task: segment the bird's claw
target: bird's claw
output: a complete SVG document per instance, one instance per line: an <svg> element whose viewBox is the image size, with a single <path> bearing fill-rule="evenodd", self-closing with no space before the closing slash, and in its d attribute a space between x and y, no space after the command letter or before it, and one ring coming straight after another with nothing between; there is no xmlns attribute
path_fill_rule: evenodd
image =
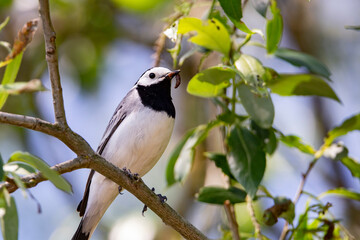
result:
<svg viewBox="0 0 360 240"><path fill-rule="evenodd" d="M119 194L121 195L125 194L122 192L123 189L119 184L118 188Z"/></svg>
<svg viewBox="0 0 360 240"><path fill-rule="evenodd" d="M140 177L138 173L131 173L130 169L128 169L126 167L122 168L122 169L128 177L132 178L133 180L137 181L141 178Z"/></svg>
<svg viewBox="0 0 360 240"><path fill-rule="evenodd" d="M167 201L167 197L160 194L155 194L157 195L159 199L162 204L166 202ZM144 214L147 210L148 206L147 208L147 205L144 205L142 212L143 217L144 215ZM155 193L155 189L154 186L151 190Z"/></svg>

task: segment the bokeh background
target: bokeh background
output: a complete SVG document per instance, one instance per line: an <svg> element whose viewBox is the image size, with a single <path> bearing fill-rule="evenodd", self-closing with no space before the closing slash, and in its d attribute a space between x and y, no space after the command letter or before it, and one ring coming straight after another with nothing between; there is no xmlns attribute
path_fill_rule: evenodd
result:
<svg viewBox="0 0 360 240"><path fill-rule="evenodd" d="M57 36L60 68L67 117L71 128L84 137L93 148L97 147L106 126L116 106L144 71L153 65L154 44L164 25L163 19L171 14L176 1L156 0L107 0L103 1L89 0L50 0L51 12ZM332 73L332 86L341 100L342 104L326 99L307 97L288 97L272 96L276 111L274 126L288 134L296 134L315 147L319 147L326 131L360 110L360 32L345 29L345 25L360 25L360 2L356 0L319 0L310 2L305 0L278 0L285 26L281 46L300 50L309 53L327 64ZM204 149L221 150L220 134L214 131L207 142L198 149L194 167L186 182L166 189L165 172L168 156L187 129L205 122L214 117L215 109L209 101L191 96L186 93L187 81L196 73L200 55L195 55L181 66L183 85L173 92L174 102L177 112L176 126L170 143L165 153L153 170L143 178L146 183L168 197L170 204L211 238L220 238L224 215L221 208L195 202L194 195L202 185L222 185L225 181L213 165L201 155ZM19 239L49 239L53 240L70 239L80 220L76 211L77 204L81 199L89 170L80 170L63 175L72 184L74 192L71 196L58 190L47 181L30 190L40 204L43 213L38 214L36 202L30 198L24 199L20 191L14 193L18 207L20 222ZM92 239L128 239L132 240L163 239L180 239L179 235L160 221L150 210L142 217L142 203L127 192L117 198L107 212ZM43 134L0 124L0 153L5 161L16 150L28 151L42 158L52 165L76 157L62 142ZM311 159L295 150L280 145L275 155L268 159L263 184L275 195L294 196L301 177ZM306 182L305 190L317 194L331 188L345 186L359 191L359 181L351 177L350 173L336 162L321 160ZM38 16L38 2L34 0L0 0L0 21L10 16L10 23L0 34L0 40L12 42L18 30L25 22ZM10 97L3 110L14 113L37 116L53 122L51 91ZM44 42L40 27L25 54L17 80L22 81L39 78L49 90L50 87L44 56ZM348 200L329 198L333 205L332 210L356 238L360 240L360 203ZM257 57L266 65L280 72L299 72L303 70L266 55L265 50L248 46L244 51ZM250 0L244 10L244 22L251 28L264 29L264 20L253 8ZM342 139L353 158L360 160L360 134L354 131ZM245 207L240 204L235 208L243 231L251 231L251 224ZM212 1L198 1L198 5L190 13L201 18ZM281 220L273 227L264 231L271 238L278 236L285 221ZM161 65L171 68L172 62L169 54L165 51L162 56ZM258 216L272 202L262 201L256 205ZM205 67L218 62L218 56L214 53L205 63ZM301 210L307 199L302 197L297 212ZM0 58L6 57L6 50L0 48ZM184 52L192 46L184 40ZM173 47L169 40L167 47ZM0 69L1 76L4 69Z"/></svg>

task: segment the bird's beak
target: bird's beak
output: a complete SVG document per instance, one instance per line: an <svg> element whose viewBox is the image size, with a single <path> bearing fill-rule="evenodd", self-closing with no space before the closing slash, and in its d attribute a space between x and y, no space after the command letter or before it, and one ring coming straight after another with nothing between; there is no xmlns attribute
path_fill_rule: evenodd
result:
<svg viewBox="0 0 360 240"><path fill-rule="evenodd" d="M174 77L176 76L176 81L175 88L176 88L180 85L181 81L180 74L179 76L180 70L175 70L175 71L167 73L166 75L166 79L167 78L170 80Z"/></svg>

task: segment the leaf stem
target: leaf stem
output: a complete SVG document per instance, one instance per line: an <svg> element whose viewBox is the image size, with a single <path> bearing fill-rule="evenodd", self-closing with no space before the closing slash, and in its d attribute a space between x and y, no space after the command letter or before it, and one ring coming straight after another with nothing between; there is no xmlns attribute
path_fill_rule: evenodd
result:
<svg viewBox="0 0 360 240"><path fill-rule="evenodd" d="M246 200L247 206L251 219L251 220L254 226L255 230L255 238L263 239L263 237L261 233L261 227L259 223L256 218L255 213L253 206L253 203L251 198L248 194L246 197Z"/></svg>

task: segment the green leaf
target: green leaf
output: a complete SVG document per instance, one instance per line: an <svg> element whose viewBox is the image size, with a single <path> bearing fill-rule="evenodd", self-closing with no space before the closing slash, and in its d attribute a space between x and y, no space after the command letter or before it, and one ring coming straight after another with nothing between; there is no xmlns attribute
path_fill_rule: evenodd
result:
<svg viewBox="0 0 360 240"><path fill-rule="evenodd" d="M0 155L0 181L3 181L4 179L4 172L3 168L4 164L1 154Z"/></svg>
<svg viewBox="0 0 360 240"><path fill-rule="evenodd" d="M340 101L336 94L326 81L325 81L320 77L315 75L309 74L280 74L280 76L265 84L273 91L271 92L284 96L291 96L295 95L304 96L309 96L313 95L317 96L326 97L340 102Z"/></svg>
<svg viewBox="0 0 360 240"><path fill-rule="evenodd" d="M234 24L235 26L240 25L240 20L242 17L242 8L241 1L239 0L219 0L221 6L224 11L229 18Z"/></svg>
<svg viewBox="0 0 360 240"><path fill-rule="evenodd" d="M241 77L246 83L250 83L255 85L259 83L259 78L260 78L265 74L265 70L263 66L259 60L249 55L243 54L241 54L240 58L237 59L234 64L237 70L241 73Z"/></svg>
<svg viewBox="0 0 360 240"><path fill-rule="evenodd" d="M16 205L15 201L13 197L10 197L10 201L8 204L5 198L4 194L3 193L0 199L0 205L1 227L3 238L5 240L17 240L18 238L18 217ZM7 190L2 190L5 191Z"/></svg>
<svg viewBox="0 0 360 240"><path fill-rule="evenodd" d="M281 135L280 137L280 141L287 145L287 146L296 148L302 152L307 154L314 155L316 151L315 151L313 147L309 145L304 143L300 137L293 135Z"/></svg>
<svg viewBox="0 0 360 240"><path fill-rule="evenodd" d="M11 94L15 95L23 93L28 93L40 91L45 91L46 89L42 84L40 80L38 79L34 79L27 82L18 82L6 84L1 84L0 87L0 94L4 93Z"/></svg>
<svg viewBox="0 0 360 240"><path fill-rule="evenodd" d="M331 74L328 68L322 63L318 60L312 56L305 53L299 52L294 50L283 48L278 48L274 53L275 56L284 60L290 63L295 66L301 67L302 66L306 67L311 73L317 74L322 76L328 79L329 78Z"/></svg>
<svg viewBox="0 0 360 240"><path fill-rule="evenodd" d="M344 188L335 188L337 189L332 189L322 193L317 197L320 199L330 195L335 195L337 196L346 198L351 199L358 201L360 201L360 193L352 191L348 189Z"/></svg>
<svg viewBox="0 0 360 240"><path fill-rule="evenodd" d="M195 150L196 146L200 144L204 140L205 140L209 132L213 127L217 126L222 122L216 120L206 124L200 125L194 129L190 130L181 141L171 155L168 163L166 171L166 175L167 185L170 186L177 182L181 182L187 175L190 172L195 154Z"/></svg>
<svg viewBox="0 0 360 240"><path fill-rule="evenodd" d="M257 92L255 87L249 86L244 84L240 84L237 88L239 96L241 100L242 104L249 115L250 115L251 119L255 121L257 125L261 127L266 129L271 127L273 122L274 116L274 107L271 98L270 94L263 96Z"/></svg>
<svg viewBox="0 0 360 240"><path fill-rule="evenodd" d="M254 132L256 136L260 139L262 143L262 147L266 153L271 154L269 155L273 154L276 149L278 144L278 140L277 139L273 129L266 129L262 128L259 126L253 121L251 121L251 125L250 123L251 128Z"/></svg>
<svg viewBox="0 0 360 240"><path fill-rule="evenodd" d="M1 83L3 85L13 83L15 80L19 70L23 54L23 52L22 52L16 56L7 66ZM8 96L8 94L3 92L0 92L0 109L2 108L6 101Z"/></svg>
<svg viewBox="0 0 360 240"><path fill-rule="evenodd" d="M178 144L171 154L169 158L169 159L166 170L166 176L167 186L170 186L177 182L176 181L174 172L174 168L181 151L189 138L194 134L195 130L196 129L191 129L191 130L187 132L180 142Z"/></svg>
<svg viewBox="0 0 360 240"><path fill-rule="evenodd" d="M9 15L8 17L6 17L4 21L0 24L0 31L7 25L10 19Z"/></svg>
<svg viewBox="0 0 360 240"><path fill-rule="evenodd" d="M40 171L44 176L46 178L50 181L58 188L64 191L69 193L73 191L70 184L60 175L55 171L48 166L44 161L26 152L16 152L11 155L11 156L8 162L8 163L13 162L17 162L17 161L26 163L32 166Z"/></svg>
<svg viewBox="0 0 360 240"><path fill-rule="evenodd" d="M193 31L197 31L197 35L190 38L189 41L206 48L220 52L227 56L229 52L231 43L230 37L228 32L225 27L221 23L221 22L216 19L207 20L204 24L199 18L186 17L179 20L178 33L183 34Z"/></svg>
<svg viewBox="0 0 360 240"><path fill-rule="evenodd" d="M227 139L227 143L229 147L229 151L228 162L231 172L235 178L239 183L243 185L247 193L253 198L263 177L266 163L265 154L262 150L260 141L247 129L239 126L240 125L236 125L231 128L229 137Z"/></svg>
<svg viewBox="0 0 360 240"><path fill-rule="evenodd" d="M328 132L328 136L325 140L325 145L329 146L335 139L352 131L356 130L360 130L360 114L357 114L345 120L341 125L334 128L330 131Z"/></svg>
<svg viewBox="0 0 360 240"><path fill-rule="evenodd" d="M271 20L267 20L266 27L266 48L268 53L270 54L275 52L278 47L279 44L282 36L283 26L283 22L282 17L278 8L275 0L271 0L271 4L270 9L272 13L273 17Z"/></svg>
<svg viewBox="0 0 360 240"><path fill-rule="evenodd" d="M196 96L205 97L214 97L219 95L223 93L223 89L229 86L230 82L229 83L230 79L235 77L235 71L230 68L223 66L219 66L215 67L212 67L200 72L193 77L190 81L187 87L187 91L191 94Z"/></svg>
<svg viewBox="0 0 360 240"><path fill-rule="evenodd" d="M214 153L206 152L205 155L207 158L215 162L216 167L217 167L221 169L223 173L231 178L235 179L232 174L230 170L230 168L227 161L226 155L219 153Z"/></svg>
<svg viewBox="0 0 360 240"><path fill-rule="evenodd" d="M360 25L356 25L358 26L345 26L345 29L354 30L359 31L360 29Z"/></svg>
<svg viewBox="0 0 360 240"><path fill-rule="evenodd" d="M219 187L202 187L199 192L197 198L198 201L213 204L218 204L223 205L226 200L229 200L231 204L240 203L245 202L246 194L246 192L242 190L235 187L231 187L228 189L223 188Z"/></svg>
<svg viewBox="0 0 360 240"><path fill-rule="evenodd" d="M340 160L344 166L346 166L350 171L353 177L356 177L360 179L360 163L351 158L347 156L345 157L344 157Z"/></svg>
<svg viewBox="0 0 360 240"><path fill-rule="evenodd" d="M270 3L269 4L269 0L252 0L252 4L256 11L265 18L266 16L267 9Z"/></svg>

